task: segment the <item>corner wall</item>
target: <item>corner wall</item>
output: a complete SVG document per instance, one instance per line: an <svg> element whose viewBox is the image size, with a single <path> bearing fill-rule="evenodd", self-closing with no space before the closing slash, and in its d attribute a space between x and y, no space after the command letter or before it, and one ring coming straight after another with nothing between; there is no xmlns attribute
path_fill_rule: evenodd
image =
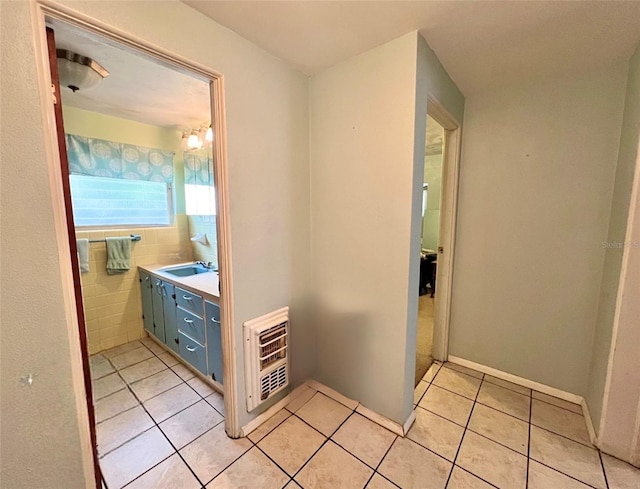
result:
<svg viewBox="0 0 640 489"><path fill-rule="evenodd" d="M601 243L606 239L613 193L627 68L625 63L565 78L532 84L520 85L468 98L465 112L458 209L458 226L452 295L450 354L579 395L586 393L605 252Z"/></svg>
<svg viewBox="0 0 640 489"><path fill-rule="evenodd" d="M400 424L404 423L412 410L417 314L421 211L426 121L427 95L435 96L453 115L462 118L464 99L422 37L413 32L336 65L312 77L310 85L311 226L312 277L317 339L317 380Z"/></svg>
<svg viewBox="0 0 640 489"><path fill-rule="evenodd" d="M627 242L627 229L634 173L638 166L638 150L640 131L640 46L630 60L626 92L624 114L615 179L613 198L611 204L609 228L605 241L611 245L605 249L605 257L599 298L597 320L593 347L588 389L586 398L596 429L600 426L604 396L609 395L605 387L611 352L612 333L615 328L616 303L623 261L623 254L628 251L632 264L640 251L640 245ZM632 432L633 424L621 418L630 415L631 406L637 406L637 399L636 404L626 403L627 413L617 412L620 417L620 426L624 431L617 440L621 440ZM619 338L623 343L616 346L615 355L625 356L621 351L628 345L633 345L637 351L638 344L625 335L634 333L630 330L626 332L621 329ZM634 387L640 388L640 378L636 378L636 382L629 382L627 394L631 395ZM629 280L638 274L640 267L628 266ZM632 297L631 290L624 290L625 298ZM635 375L632 371L628 370L629 377ZM640 211L636 207L636 220ZM609 435L608 440L616 440ZM635 229L636 236L639 231ZM609 446L614 445L609 441Z"/></svg>

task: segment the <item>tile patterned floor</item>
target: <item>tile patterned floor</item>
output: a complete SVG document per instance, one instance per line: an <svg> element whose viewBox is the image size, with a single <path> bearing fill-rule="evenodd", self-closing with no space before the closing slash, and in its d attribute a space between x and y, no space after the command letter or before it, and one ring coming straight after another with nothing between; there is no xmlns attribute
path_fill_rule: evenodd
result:
<svg viewBox="0 0 640 489"><path fill-rule="evenodd" d="M307 387L295 400L244 439L230 440L224 433L222 397L147 338L92 357L100 461L108 489L189 489L193 488L308 489L391 489L395 488L444 489L520 488L525 489L637 489L640 485L640 471L591 447L579 406L452 364L433 364L415 390L416 421L406 438L401 438L323 394Z"/></svg>

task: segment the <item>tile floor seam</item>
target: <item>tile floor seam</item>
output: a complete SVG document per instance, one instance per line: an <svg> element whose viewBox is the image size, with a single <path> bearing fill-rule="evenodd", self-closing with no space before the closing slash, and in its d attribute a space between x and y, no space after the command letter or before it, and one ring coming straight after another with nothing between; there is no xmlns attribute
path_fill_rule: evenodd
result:
<svg viewBox="0 0 640 489"><path fill-rule="evenodd" d="M606 471L603 460L602 453L598 448L598 454L602 470L605 482L607 489L609 489L608 477L607 476Z"/></svg>
<svg viewBox="0 0 640 489"><path fill-rule="evenodd" d="M454 468L456 465L456 461L462 446L466 434L468 430L468 426L474 411L478 396L480 392L480 389L484 380L485 374L483 373L480 381L480 385L477 391L475 400L469 413L464 431L459 443L456 453L453 459L451 468L450 470L445 484L445 488L447 487L450 481Z"/></svg>
<svg viewBox="0 0 640 489"><path fill-rule="evenodd" d="M453 462L442 455L436 452L431 448L425 446L409 437L404 437L407 441L411 442L420 447L425 449L433 454L449 463L453 463Z"/></svg>
<svg viewBox="0 0 640 489"><path fill-rule="evenodd" d="M598 489L593 485L589 483L579 479L560 470L551 466L546 463L539 460L534 457L531 457L531 460L551 470L580 483L590 488L594 489Z"/></svg>
<svg viewBox="0 0 640 489"><path fill-rule="evenodd" d="M129 442L138 438L142 435L153 429L156 426L154 425L131 437L124 441L120 444L114 447L102 454L99 454L98 457L99 460L112 453L123 446Z"/></svg>
<svg viewBox="0 0 640 489"><path fill-rule="evenodd" d="M152 420L157 428L174 450L174 451L187 467L201 485L204 486L199 478L195 473L191 467L186 461L172 442L153 417L146 409L141 403L142 407ZM145 473L149 472L151 470L174 454L171 455L149 469ZM143 472L138 478L145 474ZM134 481L130 481L129 484ZM132 394L135 396L135 393Z"/></svg>
<svg viewBox="0 0 640 489"><path fill-rule="evenodd" d="M578 444L584 447L597 450L597 449L594 445L584 443L568 437L568 436L561 434L551 430L551 429L540 426L534 423L531 423L531 426L535 426L537 428L553 434L560 437Z"/></svg>
<svg viewBox="0 0 640 489"><path fill-rule="evenodd" d="M335 444L341 448L354 457L369 468L371 468L375 473L376 469L376 468L372 466L350 450L345 447L335 440L332 435L330 438ZM357 413L353 413L344 421L346 422L352 415ZM385 454L386 456L386 451Z"/></svg>
<svg viewBox="0 0 640 489"><path fill-rule="evenodd" d="M479 404L482 406L493 410L506 415L517 420L521 421L525 423L528 423L528 421L493 406L491 406L480 401L477 401L477 404ZM529 419L530 417L532 415L529 415Z"/></svg>
<svg viewBox="0 0 640 489"><path fill-rule="evenodd" d="M432 382L433 383L429 383L434 386L444 390L450 393L468 400L470 401L474 401L475 403L475 399L473 398L468 397L453 391L445 387L443 387L439 385ZM478 387L478 393L476 393L476 399L480 389Z"/></svg>
<svg viewBox="0 0 640 489"><path fill-rule="evenodd" d="M246 439L253 445L245 451L235 459L232 461L219 472L210 480L202 486L205 487L210 484L217 478L219 477L233 465L246 455L248 454L251 449L255 447L258 448L251 440ZM286 476L289 477L289 474L285 471L279 466L277 467L283 471Z"/></svg>
<svg viewBox="0 0 640 489"><path fill-rule="evenodd" d="M323 442L318 448L302 465L293 475L292 478L296 479L295 478L303 469L318 453L326 444L330 441L337 445L337 443L330 438L335 434L351 415L347 416L347 417L334 431L329 437L320 432L312 426L307 423L302 419L294 413L291 415L298 417L301 421L317 431L326 439ZM355 408L352 412L352 415L355 411ZM347 453L351 453L347 451Z"/></svg>
<svg viewBox="0 0 640 489"><path fill-rule="evenodd" d="M416 406L423 410L428 412L456 425L456 426L460 427L464 429L466 425L461 425L461 424L432 411L424 407L420 406Z"/></svg>
<svg viewBox="0 0 640 489"><path fill-rule="evenodd" d="M374 470L374 472L371 476L371 477L365 486L366 487L374 477L376 473L385 479L395 486L399 488L401 486L399 486L379 472L378 470L382 464L382 463L390 451L393 446L400 437L399 435L396 435L393 441L390 445L381 459Z"/></svg>
<svg viewBox="0 0 640 489"><path fill-rule="evenodd" d="M293 480L293 476L290 476L288 472L282 467L278 464L276 460L274 459L268 454L256 443L252 442L255 448L256 448L281 470L285 473L287 477L291 477L289 482ZM282 487L284 487L288 484L286 484ZM244 453L248 453L248 451Z"/></svg>
<svg viewBox="0 0 640 489"><path fill-rule="evenodd" d="M96 428L101 424L114 418L122 414L132 410L139 406L140 405L139 403L136 405L118 412L115 414L98 422L94 423L96 424Z"/></svg>
<svg viewBox="0 0 640 489"><path fill-rule="evenodd" d="M533 389L523 386L514 383L515 386L521 387L530 391L530 394L524 394L510 387L501 384L495 383L490 380L486 380L486 382L494 386L501 387L510 391L521 395L527 397L531 397L531 393ZM496 379L505 381L506 382L512 383L512 382L501 379L500 379L496 377Z"/></svg>
<svg viewBox="0 0 640 489"><path fill-rule="evenodd" d="M145 431L148 431L156 427L162 435L167 441L174 450L174 452L181 459L188 469L194 476L198 482L204 487L204 485L200 479L195 473L191 467L186 461L159 425L159 424L152 415L148 411L144 405L133 391L130 384L120 375L120 371L116 369L116 373L120 376L125 383L126 387L134 397L140 404L139 404L145 412L150 418L154 424L154 426ZM173 455L173 453L162 460L126 484L125 487L138 478L150 471ZM184 409L167 418L167 420L183 411ZM183 383L187 383L184 380ZM191 406L188 406L186 409Z"/></svg>
<svg viewBox="0 0 640 489"><path fill-rule="evenodd" d="M501 489L498 486L473 473L463 467L459 465L454 464L452 470L453 472L453 468L457 468L465 472L491 486L497 489ZM447 486L445 486L445 489L447 489Z"/></svg>
<svg viewBox="0 0 640 489"><path fill-rule="evenodd" d="M484 434L478 432L473 429L467 427L467 431L469 431L475 434L500 446L520 455L524 457L528 456L524 454L498 441L497 441L490 437Z"/></svg>
<svg viewBox="0 0 640 489"><path fill-rule="evenodd" d="M562 406L557 405L546 401L542 399L534 398L532 397L533 400L564 410L583 417L585 416L581 413L578 413ZM556 398L563 401L564 401L564 399ZM578 406L580 405L576 404L574 405ZM541 392L539 391L533 391L536 392ZM567 401L565 402L569 402L571 401ZM550 396L553 397L555 396Z"/></svg>

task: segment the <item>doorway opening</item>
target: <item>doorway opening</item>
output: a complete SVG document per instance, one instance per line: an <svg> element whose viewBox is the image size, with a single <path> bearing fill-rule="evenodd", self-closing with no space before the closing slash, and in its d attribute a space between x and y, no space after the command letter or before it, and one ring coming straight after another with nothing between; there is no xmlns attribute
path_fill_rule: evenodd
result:
<svg viewBox="0 0 640 489"><path fill-rule="evenodd" d="M448 344L455 237L461 126L438 101L429 97L427 105L424 171L421 184L423 189L421 235L421 250L419 290L419 304L416 343L415 393L416 403L423 393L425 386L420 383L422 379L429 380L431 364L435 361L444 362L448 357Z"/></svg>
<svg viewBox="0 0 640 489"><path fill-rule="evenodd" d="M437 279L437 252L439 244L440 213L442 186L442 179L444 158L445 130L436 120L427 115L422 202L422 217L421 250L418 310L418 316L416 350L416 384L422 379L433 362L433 338L435 315L435 299Z"/></svg>
<svg viewBox="0 0 640 489"><path fill-rule="evenodd" d="M75 304L84 383L75 389L85 392L97 487L121 487L156 470L156 474L167 474L168 465L199 481L181 450L204 432L216 430L215 436L238 436L235 402L235 373L231 357L233 348L228 221L228 208L222 80L219 75L69 15L38 4L42 29L38 40L44 51L40 61L42 86L49 87L49 69L54 103L44 109L53 121L51 142L57 138L58 161L53 146L49 152L51 174L59 176L60 192L53 201L57 216L67 227L58 226L57 234L68 236L70 275L66 294ZM82 59L69 53L91 58L109 72L93 88L63 81L57 63ZM188 418L198 420L197 429L187 422ZM144 297L147 283L153 296Z"/></svg>

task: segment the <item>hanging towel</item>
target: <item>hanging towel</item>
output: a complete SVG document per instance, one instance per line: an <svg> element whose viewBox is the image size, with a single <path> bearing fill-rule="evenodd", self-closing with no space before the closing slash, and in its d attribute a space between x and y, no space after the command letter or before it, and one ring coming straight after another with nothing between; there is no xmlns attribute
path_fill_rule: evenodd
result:
<svg viewBox="0 0 640 489"><path fill-rule="evenodd" d="M107 259L107 273L110 275L127 272L130 268L131 237L106 237Z"/></svg>
<svg viewBox="0 0 640 489"><path fill-rule="evenodd" d="M89 239L77 239L77 249L80 271L82 273L86 273L90 271L89 258Z"/></svg>

